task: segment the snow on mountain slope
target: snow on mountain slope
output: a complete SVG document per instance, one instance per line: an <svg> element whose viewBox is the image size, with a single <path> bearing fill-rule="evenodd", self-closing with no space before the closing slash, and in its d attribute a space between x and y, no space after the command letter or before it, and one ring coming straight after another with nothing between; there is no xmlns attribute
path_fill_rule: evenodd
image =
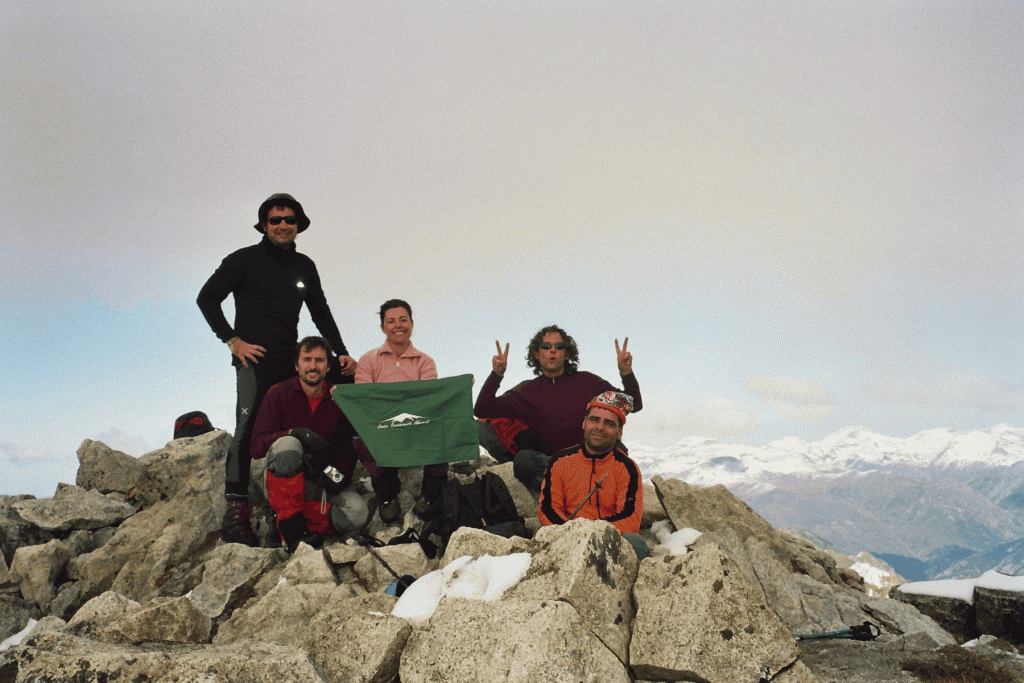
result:
<svg viewBox="0 0 1024 683"><path fill-rule="evenodd" d="M765 487L767 475L798 475L837 476L847 473L898 468L963 467L1005 467L1024 462L1024 430L1000 423L985 431L957 432L942 428L924 431L906 438L888 437L857 426L849 426L812 443L793 436L779 439L760 447L689 436L664 450L630 445L630 454L637 462L646 478L656 475L678 477L692 484L706 486L720 483L729 486L743 484L756 488Z"/></svg>

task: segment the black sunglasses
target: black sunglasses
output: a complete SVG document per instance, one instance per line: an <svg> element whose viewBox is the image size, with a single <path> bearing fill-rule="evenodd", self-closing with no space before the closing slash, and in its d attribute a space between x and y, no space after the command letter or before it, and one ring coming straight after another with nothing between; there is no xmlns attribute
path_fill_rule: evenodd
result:
<svg viewBox="0 0 1024 683"><path fill-rule="evenodd" d="M553 347L558 350L564 350L567 345L565 342L542 342L538 344L539 349L548 350Z"/></svg>
<svg viewBox="0 0 1024 683"><path fill-rule="evenodd" d="M278 225L283 221L290 225L296 225L298 220L296 216L275 216L267 219L267 222L272 225Z"/></svg>

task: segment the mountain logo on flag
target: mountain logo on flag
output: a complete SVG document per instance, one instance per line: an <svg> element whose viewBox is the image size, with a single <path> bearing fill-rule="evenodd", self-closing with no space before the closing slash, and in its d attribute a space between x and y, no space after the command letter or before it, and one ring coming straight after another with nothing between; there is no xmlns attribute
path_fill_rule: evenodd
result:
<svg viewBox="0 0 1024 683"><path fill-rule="evenodd" d="M385 419L378 423L377 428L382 429L413 426L417 425L428 424L431 422L429 418L422 416L415 415L407 413L402 413L391 418Z"/></svg>

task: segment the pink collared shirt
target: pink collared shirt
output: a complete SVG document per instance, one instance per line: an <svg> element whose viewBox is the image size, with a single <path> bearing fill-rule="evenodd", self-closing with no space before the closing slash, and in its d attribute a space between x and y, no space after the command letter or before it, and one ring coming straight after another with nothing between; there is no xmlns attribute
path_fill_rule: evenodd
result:
<svg viewBox="0 0 1024 683"><path fill-rule="evenodd" d="M355 376L355 383L396 382L437 378L436 365L431 357L410 346L402 356L397 356L386 341L382 346L364 354L359 360Z"/></svg>

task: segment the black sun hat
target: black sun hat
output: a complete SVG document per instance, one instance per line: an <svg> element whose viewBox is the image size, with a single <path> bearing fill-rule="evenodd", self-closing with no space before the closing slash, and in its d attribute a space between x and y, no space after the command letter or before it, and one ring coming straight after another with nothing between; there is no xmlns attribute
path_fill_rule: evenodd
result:
<svg viewBox="0 0 1024 683"><path fill-rule="evenodd" d="M297 226L297 233L301 233L309 227L310 221L306 215L300 203L289 194L285 193L275 193L266 199L261 205L258 212L258 216L259 222L253 226L259 233L264 233L263 224L271 207L287 207L293 209L298 219Z"/></svg>

